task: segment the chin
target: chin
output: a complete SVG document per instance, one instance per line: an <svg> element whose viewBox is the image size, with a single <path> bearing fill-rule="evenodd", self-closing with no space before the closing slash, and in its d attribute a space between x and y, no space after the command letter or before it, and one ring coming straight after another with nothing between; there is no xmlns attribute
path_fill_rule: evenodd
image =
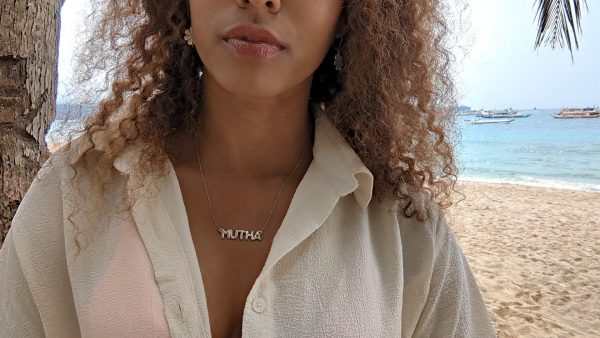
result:
<svg viewBox="0 0 600 338"><path fill-rule="evenodd" d="M283 77L283 76L276 77L270 74L245 74L241 71L240 73L232 74L234 76L224 76L220 82L217 75L216 79L224 89L233 94L251 97L264 98L271 98L279 95L286 91L290 86L280 81Z"/></svg>

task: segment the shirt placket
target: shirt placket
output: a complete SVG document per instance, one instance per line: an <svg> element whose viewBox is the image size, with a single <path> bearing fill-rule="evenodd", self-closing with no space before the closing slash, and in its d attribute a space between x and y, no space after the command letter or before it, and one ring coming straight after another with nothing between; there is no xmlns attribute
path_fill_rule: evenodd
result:
<svg viewBox="0 0 600 338"><path fill-rule="evenodd" d="M200 316L195 299L194 287L183 249L174 227L160 199L153 199L143 199L136 203L132 209L135 222L153 268L155 279L164 304L165 314L169 327L170 332L173 338L184 337L204 337Z"/></svg>

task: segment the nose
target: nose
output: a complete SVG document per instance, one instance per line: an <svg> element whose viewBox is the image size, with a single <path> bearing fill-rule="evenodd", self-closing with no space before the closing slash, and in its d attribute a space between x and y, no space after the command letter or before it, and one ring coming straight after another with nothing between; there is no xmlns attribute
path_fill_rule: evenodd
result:
<svg viewBox="0 0 600 338"><path fill-rule="evenodd" d="M281 0L236 0L237 3L239 7L245 8L249 5L258 8L266 7L271 13L275 13L279 11L281 6Z"/></svg>

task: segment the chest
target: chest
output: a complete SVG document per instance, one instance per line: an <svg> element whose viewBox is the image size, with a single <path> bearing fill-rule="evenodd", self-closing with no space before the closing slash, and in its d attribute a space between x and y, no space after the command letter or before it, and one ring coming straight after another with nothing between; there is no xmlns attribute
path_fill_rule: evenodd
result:
<svg viewBox="0 0 600 338"><path fill-rule="evenodd" d="M383 227L374 232L369 223L386 224L393 220L380 218L377 211L370 216L357 208L351 195L340 200L332 212L328 204L305 190L292 205L291 201L299 182L293 184L283 190L260 242L222 239L214 221L222 228L257 230L263 226L269 209L272 205L277 184L263 184L259 187L245 187L241 184L225 185L209 181L212 210L204 193L202 182L179 170L178 178L188 223L189 239L183 238L183 243L194 250L197 266L189 266L196 277L193 281L198 287L199 313L204 319L204 330L216 337L257 337L268 335L283 336L310 336L317 332L334 336L372 335L373 333L396 332L397 327L389 323L388 319L397 324L400 316L402 280L398 253L389 248L399 248L397 227Z"/></svg>
<svg viewBox="0 0 600 338"><path fill-rule="evenodd" d="M192 235L202 278L211 330L213 337L242 337L242 322L244 310L248 295L261 271L269 252L270 241L264 237L261 243L247 241L241 242L222 239L216 231L205 234L201 231L192 231Z"/></svg>
<svg viewBox="0 0 600 338"><path fill-rule="evenodd" d="M273 202L275 190L272 185L267 189L240 184L231 184L213 185L209 200L204 189L199 189L191 187L203 187L203 183L197 181L197 177L187 176L183 170L180 174L181 190L189 225L190 232L201 275L212 337L240 337L242 333L242 325L244 310L248 296L262 270L269 253L275 235L284 218L294 192L293 186L284 189L274 205ZM246 239L245 232L240 232L233 238L223 238L218 228L235 231L239 230L256 232L262 230L261 240Z"/></svg>

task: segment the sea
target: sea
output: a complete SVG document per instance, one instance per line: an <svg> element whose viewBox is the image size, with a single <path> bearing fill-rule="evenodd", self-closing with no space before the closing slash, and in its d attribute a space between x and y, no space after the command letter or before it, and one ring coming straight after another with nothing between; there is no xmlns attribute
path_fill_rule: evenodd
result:
<svg viewBox="0 0 600 338"><path fill-rule="evenodd" d="M475 116L457 116L457 128L460 136L454 142L457 161L459 168L459 180L480 182L503 183L592 191L600 191L600 118L592 119L554 119L554 114L558 113L559 109L543 109L539 110L518 110L532 115L525 118L516 118L511 124L471 124L466 122ZM66 104L58 104L57 117L46 136L46 142L64 142L66 132L73 128L81 127L79 120L62 118L70 107Z"/></svg>
<svg viewBox="0 0 600 338"><path fill-rule="evenodd" d="M531 113L529 117L517 118L510 124L471 124L467 121L475 116L457 116L457 124L461 137L454 143L460 170L459 180L483 182L519 184L546 187L593 191L600 191L600 118L590 119L557 119L553 116L561 110L558 109L544 109L540 110L517 110L526 113Z"/></svg>

